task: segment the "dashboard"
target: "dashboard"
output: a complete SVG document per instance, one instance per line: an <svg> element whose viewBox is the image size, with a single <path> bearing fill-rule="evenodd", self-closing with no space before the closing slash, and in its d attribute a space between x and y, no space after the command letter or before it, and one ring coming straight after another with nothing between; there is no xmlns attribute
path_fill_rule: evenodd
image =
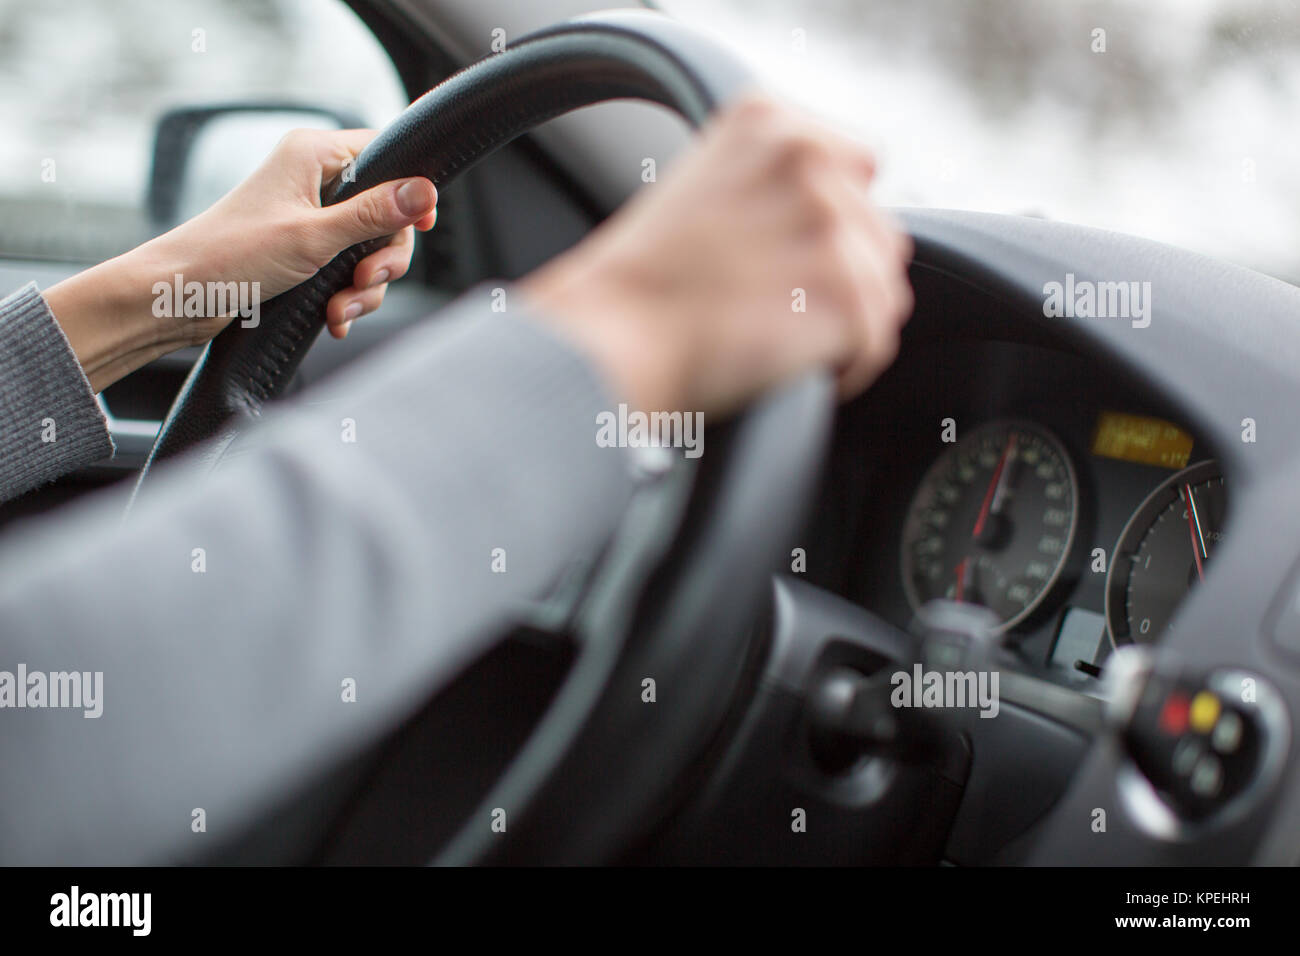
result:
<svg viewBox="0 0 1300 956"><path fill-rule="evenodd" d="M971 763L948 851L954 861L1283 865L1300 860L1300 769L1293 744L1300 688L1300 513L1295 478L1300 422L1295 416L1300 347L1294 333L1300 290L1242 269L1132 237L1042 220L939 210L902 211L918 250L911 271L917 303L896 363L862 396L839 409L821 491L796 546L804 559L779 586L772 627L777 651L793 646L794 622L825 641L866 647L862 670L872 674L909 653L898 631L914 622L907 575L934 557L935 578L912 589L956 594L961 561L989 558L993 565L961 571L962 593L992 603L1005 640L996 662L1005 682L999 719L965 721ZM1062 317L1047 309L1047 289L1072 274L1093 281L1151 280L1158 304L1153 322L1140 328L1118 316ZM1188 767L1184 734L1210 731L1215 752L1238 752L1246 724L1258 734L1235 771L1209 760ZM1107 617L1125 638L1159 646L1159 654L1130 654L1120 667ZM1113 839L1101 840L1085 821L1097 807L1106 807ZM1014 459L1033 466L1034 476L994 474ZM1251 713L1223 728L1227 699ZM1193 727L1193 702L1209 700ZM1015 713L1016 730L1000 718Z"/></svg>
<svg viewBox="0 0 1300 956"><path fill-rule="evenodd" d="M1125 374L1049 341L1006 341L991 324L975 319L973 335L931 334L922 315L898 362L866 396L844 410L837 428L827 493L814 541L839 568L820 566L823 582L896 626L907 627L918 607L931 597L982 604L996 614L1004 640L1027 671L1085 693L1100 693L1099 678L1115 645L1156 642L1173 624L1175 609L1207 572L1227 518L1231 489L1219 470L1214 451L1182 416Z"/></svg>

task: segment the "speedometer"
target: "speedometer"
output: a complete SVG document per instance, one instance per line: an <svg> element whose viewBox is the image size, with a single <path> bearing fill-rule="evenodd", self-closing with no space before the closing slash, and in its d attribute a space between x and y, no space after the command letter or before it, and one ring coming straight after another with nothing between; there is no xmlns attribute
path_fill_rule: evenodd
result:
<svg viewBox="0 0 1300 956"><path fill-rule="evenodd" d="M1078 486L1071 459L1059 440L1046 429L1027 422L1005 420L990 422L971 431L938 458L923 478L905 519L902 544L902 574L905 591L914 609L935 597L984 605L995 612L1004 631L1027 619L1041 604L1058 579L1071 551L1078 519Z"/></svg>
<svg viewBox="0 0 1300 956"><path fill-rule="evenodd" d="M1203 461L1176 473L1155 489L1133 514L1122 532L1109 566L1106 591L1106 627L1114 644L1154 642L1165 629L1178 606L1192 586L1202 579L1220 538L1227 503L1223 478L1215 461Z"/></svg>

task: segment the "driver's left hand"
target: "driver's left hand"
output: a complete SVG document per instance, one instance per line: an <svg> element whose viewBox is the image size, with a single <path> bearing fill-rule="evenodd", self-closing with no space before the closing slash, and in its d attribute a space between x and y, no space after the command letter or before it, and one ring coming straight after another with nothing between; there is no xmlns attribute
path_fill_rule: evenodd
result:
<svg viewBox="0 0 1300 956"><path fill-rule="evenodd" d="M45 292L46 301L72 346L93 388L98 391L157 357L184 346L204 344L230 323L234 315L156 316L154 285L173 283L178 275L183 283L259 283L259 303L306 281L345 249L363 240L393 236L391 243L360 261L354 271L352 285L332 296L325 311L330 334L343 339L355 318L379 308L389 283L407 273L413 249L413 231L434 227L437 195L433 182L421 177L390 181L325 209L320 204L321 185L338 176L377 133L369 129L335 131L297 130L289 133L253 174L202 214L116 258L62 281Z"/></svg>
<svg viewBox="0 0 1300 956"><path fill-rule="evenodd" d="M154 241L160 245L187 250L193 258L197 281L204 281L203 272L220 281L259 281L264 301L307 280L345 248L367 239L393 235L393 243L363 259L355 268L353 285L333 295L327 307L327 321L330 334L342 339L354 319L379 308L389 283L407 273L413 249L413 229L427 231L435 225L437 192L432 182L421 177L391 181L324 209L319 202L323 184L339 176L377 133L368 129L333 131L301 129L288 133L254 173L206 211Z"/></svg>

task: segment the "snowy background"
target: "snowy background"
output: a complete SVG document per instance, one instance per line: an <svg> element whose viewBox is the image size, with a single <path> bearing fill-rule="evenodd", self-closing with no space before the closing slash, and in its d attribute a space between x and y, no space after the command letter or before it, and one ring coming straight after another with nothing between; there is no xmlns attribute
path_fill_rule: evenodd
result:
<svg viewBox="0 0 1300 956"><path fill-rule="evenodd" d="M1029 213L1151 236L1300 281L1300 3L1295 0L659 0L667 11L714 29L756 61L773 85L873 145L882 159L879 199L888 203ZM298 99L351 110L380 126L405 105L398 78L377 42L339 0L0 0L0 254L94 261L127 248L148 234L142 215L155 119L166 108L238 99ZM56 160L56 182L41 181L42 161ZM204 29L206 53L192 51L194 29ZM1093 52L1097 29L1105 30L1106 52Z"/></svg>
<svg viewBox="0 0 1300 956"><path fill-rule="evenodd" d="M1292 0L658 0L664 9L723 33L756 61L775 88L805 103L875 147L883 164L879 196L884 202L1039 215L1145 235L1300 280L1300 5ZM1105 30L1106 53L1092 52L1096 29Z"/></svg>

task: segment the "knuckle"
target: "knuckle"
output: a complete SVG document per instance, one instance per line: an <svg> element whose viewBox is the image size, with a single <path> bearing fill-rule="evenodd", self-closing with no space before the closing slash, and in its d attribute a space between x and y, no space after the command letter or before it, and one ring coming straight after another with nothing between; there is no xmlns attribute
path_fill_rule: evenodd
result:
<svg viewBox="0 0 1300 956"><path fill-rule="evenodd" d="M838 216L840 198L831 195L838 183L833 175L832 160L827 144L808 137L796 136L782 144L781 174L806 204Z"/></svg>
<svg viewBox="0 0 1300 956"><path fill-rule="evenodd" d="M905 232L900 231L896 231L895 236L898 254L901 258L905 268L907 263L911 262L914 256L915 250L915 244L913 238Z"/></svg>
<svg viewBox="0 0 1300 956"><path fill-rule="evenodd" d="M898 317L900 321L906 321L911 315L915 306L915 294L909 282L904 281L899 284L897 296Z"/></svg>
<svg viewBox="0 0 1300 956"><path fill-rule="evenodd" d="M769 125L779 112L779 107L770 97L755 94L747 96L736 104L729 113L729 117L740 129L761 129Z"/></svg>
<svg viewBox="0 0 1300 956"><path fill-rule="evenodd" d="M813 180L803 184L800 190L800 200L808 230L827 252L834 254L833 261L838 267L847 249L852 245L846 232L847 227L843 211L837 199L821 181Z"/></svg>
<svg viewBox="0 0 1300 956"><path fill-rule="evenodd" d="M821 181L834 164L833 150L826 141L813 135L803 134L796 137L796 153L800 166L800 171L807 181Z"/></svg>
<svg viewBox="0 0 1300 956"><path fill-rule="evenodd" d="M338 324L346 320L344 318L347 307L351 303L341 294L337 294L327 302L326 313L327 321L331 324Z"/></svg>
<svg viewBox="0 0 1300 956"><path fill-rule="evenodd" d="M849 144L849 150L848 155L850 163L856 162L862 173L869 179L874 178L878 170L878 162L875 154L870 148L854 142Z"/></svg>
<svg viewBox="0 0 1300 956"><path fill-rule="evenodd" d="M386 266L389 273L388 281L393 281L401 278L406 275L409 269L410 261L408 257L401 257Z"/></svg>
<svg viewBox="0 0 1300 956"><path fill-rule="evenodd" d="M285 133L278 144L278 148L284 151L295 152L299 151L314 144L318 131L302 128L294 128Z"/></svg>
<svg viewBox="0 0 1300 956"><path fill-rule="evenodd" d="M778 167L806 176L815 171L818 164L825 157L825 146L802 130L793 126L785 126L775 132L770 149L771 155Z"/></svg>
<svg viewBox="0 0 1300 956"><path fill-rule="evenodd" d="M367 196L356 204L354 214L358 227L367 234L381 233L385 228L388 220L384 206L384 200L376 195L372 194Z"/></svg>

